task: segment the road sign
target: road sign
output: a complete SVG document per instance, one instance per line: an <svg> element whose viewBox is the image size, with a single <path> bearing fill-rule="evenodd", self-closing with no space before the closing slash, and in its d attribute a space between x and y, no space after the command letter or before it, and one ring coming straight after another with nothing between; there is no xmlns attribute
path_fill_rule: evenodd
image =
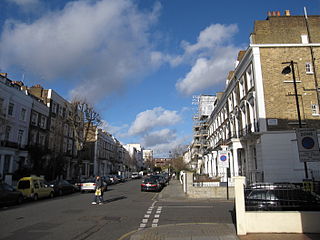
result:
<svg viewBox="0 0 320 240"><path fill-rule="evenodd" d="M218 165L219 167L228 168L229 166L229 152L227 151L219 151L218 154Z"/></svg>
<svg viewBox="0 0 320 240"><path fill-rule="evenodd" d="M299 153L299 157L301 162L313 162L320 161L320 156L319 145L318 140L317 131L316 129L302 128L301 128L296 130L297 141Z"/></svg>

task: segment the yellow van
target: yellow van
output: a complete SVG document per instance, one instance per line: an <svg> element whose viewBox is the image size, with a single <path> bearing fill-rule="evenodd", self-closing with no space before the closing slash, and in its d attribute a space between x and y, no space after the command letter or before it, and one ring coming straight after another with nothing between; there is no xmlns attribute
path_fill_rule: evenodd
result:
<svg viewBox="0 0 320 240"><path fill-rule="evenodd" d="M24 198L30 198L36 201L40 198L43 198L48 197L53 198L54 194L54 189L47 185L45 182L44 178L36 176L32 176L28 177L24 177L19 180L17 186L17 190L21 192L23 194Z"/></svg>

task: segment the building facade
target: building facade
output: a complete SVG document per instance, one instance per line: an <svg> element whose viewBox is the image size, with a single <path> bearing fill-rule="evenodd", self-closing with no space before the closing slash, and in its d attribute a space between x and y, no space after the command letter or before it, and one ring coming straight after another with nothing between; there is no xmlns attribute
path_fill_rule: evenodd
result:
<svg viewBox="0 0 320 240"><path fill-rule="evenodd" d="M246 51L240 51L236 67L228 76L227 85L222 97L217 103L209 119L209 134L208 139L211 151L206 155L206 172L212 176L220 176L226 181L226 168L220 166L218 151L227 151L230 162L229 167L232 176L245 175L250 182L263 181L271 182L280 181L300 181L306 177L320 179L320 159L307 163L307 169L299 159L296 132L300 127L320 130L319 99L319 85L318 81L320 52L320 16L292 16L288 10L284 16L270 16L265 20L255 22L254 31L250 37L250 44ZM290 66L292 61L291 71L283 72L284 68ZM296 81L296 94L294 87Z"/></svg>
<svg viewBox="0 0 320 240"><path fill-rule="evenodd" d="M0 123L1 123L0 130L0 174L2 179L8 178L7 182L11 183L12 176L19 168L27 163L28 159L28 153L27 149L28 141L28 135L30 122L30 118L33 100L29 97L27 93L20 88L24 85L20 82L15 82L8 79L6 74L0 74Z"/></svg>

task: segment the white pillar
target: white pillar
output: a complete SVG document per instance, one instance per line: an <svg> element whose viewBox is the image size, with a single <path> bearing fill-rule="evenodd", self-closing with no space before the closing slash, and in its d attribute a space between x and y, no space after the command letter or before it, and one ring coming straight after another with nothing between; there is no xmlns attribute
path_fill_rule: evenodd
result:
<svg viewBox="0 0 320 240"><path fill-rule="evenodd" d="M237 234L240 235L245 235L247 234L246 217L245 206L244 189L245 181L245 177L237 176L239 177L234 177L235 186L234 191L235 189L235 204L236 216L236 220Z"/></svg>

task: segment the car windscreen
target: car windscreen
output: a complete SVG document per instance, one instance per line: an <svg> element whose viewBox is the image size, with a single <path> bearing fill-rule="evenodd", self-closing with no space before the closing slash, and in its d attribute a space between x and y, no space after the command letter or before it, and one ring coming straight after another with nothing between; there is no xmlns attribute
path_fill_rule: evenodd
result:
<svg viewBox="0 0 320 240"><path fill-rule="evenodd" d="M30 181L28 180L21 180L23 181L19 181L18 185L18 189L26 189L30 188Z"/></svg>
<svg viewBox="0 0 320 240"><path fill-rule="evenodd" d="M145 183L150 183L155 184L158 182L154 179L146 179L142 182Z"/></svg>

